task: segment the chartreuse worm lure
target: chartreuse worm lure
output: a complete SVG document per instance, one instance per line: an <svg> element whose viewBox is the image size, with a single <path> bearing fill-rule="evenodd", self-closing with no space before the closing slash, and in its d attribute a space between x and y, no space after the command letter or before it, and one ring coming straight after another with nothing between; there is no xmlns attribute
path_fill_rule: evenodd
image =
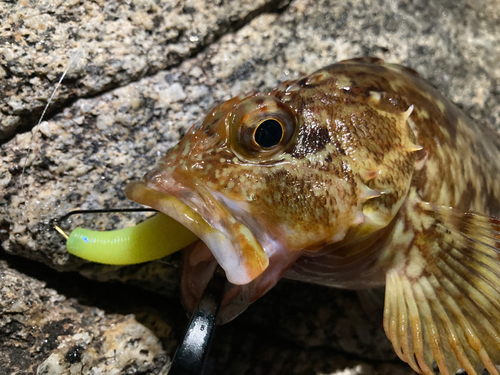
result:
<svg viewBox="0 0 500 375"><path fill-rule="evenodd" d="M97 231L81 228L74 229L68 237L59 227L55 226L57 231L67 238L67 249L70 254L97 263L113 265L125 265L141 263L161 258L173 253L196 241L198 237L185 227L175 220L160 212L143 222L132 227L110 231Z"/></svg>

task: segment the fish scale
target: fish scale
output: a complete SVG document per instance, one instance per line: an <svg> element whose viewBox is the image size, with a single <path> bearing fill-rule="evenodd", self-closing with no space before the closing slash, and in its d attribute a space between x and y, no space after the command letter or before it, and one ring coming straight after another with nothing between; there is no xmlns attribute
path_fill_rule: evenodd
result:
<svg viewBox="0 0 500 375"><path fill-rule="evenodd" d="M500 286L500 183L500 136L493 129L475 124L413 70L372 58L361 58L336 63L300 80L283 82L269 93L253 92L238 96L218 105L207 116L198 131L194 127L142 180L130 183L124 192L131 200L150 206L177 220L202 240L184 250L184 265L181 287L186 308L193 310L218 262L233 286L225 292L218 317L223 323L233 319L274 286L281 277L346 289L367 289L385 285L384 329L398 356L416 371L431 375L434 360L443 374L453 373L462 367L470 374L479 374L484 367L492 374L499 374L494 365L500 363L500 301L497 291Z"/></svg>

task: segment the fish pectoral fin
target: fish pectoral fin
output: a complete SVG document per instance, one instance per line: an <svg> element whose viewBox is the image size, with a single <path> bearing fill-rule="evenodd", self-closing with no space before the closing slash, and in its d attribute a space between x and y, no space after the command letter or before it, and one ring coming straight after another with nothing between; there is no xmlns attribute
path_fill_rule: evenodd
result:
<svg viewBox="0 0 500 375"><path fill-rule="evenodd" d="M455 209L422 202L413 204L409 221L415 233L406 257L395 257L393 265L387 273L384 315L384 328L398 356L419 373L434 374L432 367L434 359L442 374L454 374L460 368L465 369L469 375L482 373L484 367L492 374L499 374L494 364L500 362L500 220L479 214L463 213Z"/></svg>

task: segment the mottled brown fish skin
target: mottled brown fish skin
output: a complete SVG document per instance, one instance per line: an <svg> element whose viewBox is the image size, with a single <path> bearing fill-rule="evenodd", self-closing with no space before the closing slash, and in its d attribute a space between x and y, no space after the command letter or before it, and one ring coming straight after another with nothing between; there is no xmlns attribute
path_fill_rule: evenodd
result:
<svg viewBox="0 0 500 375"><path fill-rule="evenodd" d="M350 266L336 275L327 275L331 269L315 274L315 266L308 260L301 257L287 276L326 285L359 289L365 286L383 285L385 281L385 270L394 265L395 257L404 258L407 266L412 263L411 251L415 246L415 238L424 234L415 232L420 220L414 208L414 199L452 207L462 212L472 211L488 215L500 216L500 146L499 133L483 124L476 124L413 70L404 66L389 64L374 58L362 58L345 61L326 67L299 82L300 86L307 87L306 82L316 76L315 82L332 82L328 90L336 90L335 85L341 82L345 85L343 101L348 105L353 102L359 108L369 105L383 112L398 114L413 106L411 114L407 121L417 145L423 148L415 153L416 159L412 165L393 163L389 168L400 181L410 178L410 189L404 193L413 197L405 202L390 226L380 231L381 240L373 242L372 237L365 241L350 241L352 236L340 243L342 253L347 255L357 251L379 254L371 257L370 263L344 260ZM362 134L377 144L392 147L395 137L384 138L384 126L372 121L372 130ZM368 182L370 187L378 191L384 190L378 182L387 180L387 172ZM315 260L317 264L332 264L340 261L333 258L331 253ZM373 167L376 171L381 164L376 153L369 153L362 162L374 160ZM380 209L384 196L366 202L376 210ZM339 114L326 114L322 121L331 123L338 118ZM356 134L359 128L350 126L347 133ZM357 171L363 171L367 166L360 165ZM340 131L335 134L341 138L344 134ZM343 147L336 148L342 153ZM357 115L358 122L362 115Z"/></svg>
<svg viewBox="0 0 500 375"><path fill-rule="evenodd" d="M338 78L343 77L350 82L346 90L357 103L370 100L370 92L377 92L381 95L377 107L390 113L398 113L413 105L414 109L409 119L410 125L417 138L416 143L424 148L417 157L425 161L414 173L411 184L424 201L451 206L465 211L472 210L487 214L500 214L500 179L498 178L500 170L500 146L498 132L482 124L476 124L447 99L411 69L398 65L385 63L381 60L364 58L346 61L325 68L314 74L326 73Z"/></svg>
<svg viewBox="0 0 500 375"><path fill-rule="evenodd" d="M414 135L407 122L411 101L404 101L392 91L388 79L406 78L402 74L381 66L359 64L338 64L320 71L302 80L283 83L269 94L255 94L237 97L217 107L207 116L201 129L187 137L144 178L152 186L161 190L167 174L175 174L175 179L194 189L193 181L198 181L212 191L216 191L231 200L248 204L251 220L258 221L261 228L277 237L289 251L317 250L329 244L361 234L368 234L387 225L397 212L408 192L416 156ZM260 157L243 159L235 154L230 132L261 113L270 115L265 101L274 101L291 112L296 130L290 143L278 159ZM254 115L234 123L237 112L246 110ZM380 78L379 70L384 71L388 78Z"/></svg>
<svg viewBox="0 0 500 375"><path fill-rule="evenodd" d="M384 327L396 353L416 371L432 375L432 360L436 360L443 375L464 367L469 374L478 374L484 366L493 374L498 374L493 364L500 361L500 223L494 216L500 216L500 135L492 129L472 121L413 70L370 57L336 63L297 81L283 82L269 93L250 93L233 98L215 107L198 130L194 128L142 180L148 188L137 188L133 195L138 202L162 209L152 194L138 192L150 189L177 198L199 214L214 230L210 232L228 239L222 247L210 239L186 251L182 285L184 299L188 308L194 308L218 261L236 286L225 295L219 316L223 322L232 319L271 288L282 276L330 286L357 289L386 285ZM281 131L269 147L257 141L258 128L270 119L280 124Z"/></svg>

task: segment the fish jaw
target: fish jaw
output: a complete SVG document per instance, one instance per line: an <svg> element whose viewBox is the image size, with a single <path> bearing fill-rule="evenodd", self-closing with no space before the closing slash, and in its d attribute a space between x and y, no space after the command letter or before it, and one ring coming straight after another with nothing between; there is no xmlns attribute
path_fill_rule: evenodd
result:
<svg viewBox="0 0 500 375"><path fill-rule="evenodd" d="M193 311L202 295L218 264L224 269L228 280L217 318L219 325L230 321L243 312L247 307L273 288L283 275L300 256L300 252L290 252L279 246L279 242L273 241L275 247L271 248L265 237L263 241L266 245L266 252L259 242L246 226L238 222L216 202L212 202L212 207L216 207L224 212L214 213L214 209L196 209L211 218L205 220L202 215L174 196L154 189L141 182L135 181L128 184L125 190L126 196L133 201L153 207L181 223L198 236L201 240L183 250L184 263L181 286L184 305L189 311ZM197 203L197 207L201 206L200 201L193 197L190 190L185 189L184 200L191 194L191 199ZM177 186L177 195L182 196L183 189ZM227 215L228 219L223 219L220 215ZM252 225L254 231L258 230L256 226ZM213 227L208 221L216 223ZM229 222L228 226L220 225ZM176 188L170 188L174 192Z"/></svg>
<svg viewBox="0 0 500 375"><path fill-rule="evenodd" d="M259 276L249 283L241 285L236 285L227 283L225 288L223 297L217 318L217 324L223 324L229 322L246 310L248 306L260 298L276 285L283 275L295 262L300 254L288 252L282 254L276 252L269 257L269 266ZM217 266L217 262L207 245L201 241L196 244L188 247L183 250L184 265L182 274L181 289L184 305L187 310L193 311L201 297Z"/></svg>
<svg viewBox="0 0 500 375"><path fill-rule="evenodd" d="M214 206L210 209L202 210L210 216L210 221L218 221L218 228L214 227L197 212L198 208L192 209L180 199L170 194L149 187L143 182L135 181L128 184L125 190L126 197L134 201L152 207L171 217L188 228L202 240L211 251L217 261L225 271L228 279L232 284L238 285L247 284L255 279L267 268L269 261L265 251L249 229L242 224L237 222L226 212L219 212L224 209L219 206ZM173 187L172 191L180 195L187 190ZM224 215L225 219L221 220Z"/></svg>

